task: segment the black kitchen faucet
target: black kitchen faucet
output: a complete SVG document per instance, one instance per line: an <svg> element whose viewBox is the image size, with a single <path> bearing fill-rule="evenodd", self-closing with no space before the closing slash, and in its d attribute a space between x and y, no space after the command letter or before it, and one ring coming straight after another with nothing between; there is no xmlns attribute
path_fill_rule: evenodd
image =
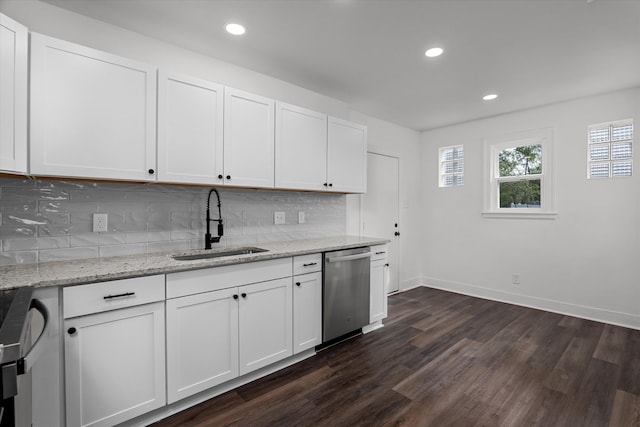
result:
<svg viewBox="0 0 640 427"><path fill-rule="evenodd" d="M208 195L207 201L206 214L206 224L205 245L205 249L212 249L211 243L218 243L223 235L223 219L221 215L221 203L219 194L216 189L211 189ZM210 219L210 197L213 192L215 192L217 199L218 215L218 219ZM218 222L218 236L212 237L210 230L210 221L214 221Z"/></svg>

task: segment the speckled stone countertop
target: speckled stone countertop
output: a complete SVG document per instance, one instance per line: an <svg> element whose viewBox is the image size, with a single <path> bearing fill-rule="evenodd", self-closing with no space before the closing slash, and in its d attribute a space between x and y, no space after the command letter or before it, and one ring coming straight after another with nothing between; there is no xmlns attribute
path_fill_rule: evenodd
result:
<svg viewBox="0 0 640 427"><path fill-rule="evenodd" d="M388 239L354 236L337 236L331 237L264 243L255 246L269 250L266 252L187 261L177 261L171 257L178 255L187 255L210 252L232 250L234 247L217 248L210 251L200 250L191 251L125 256L86 260L51 262L35 264L23 264L4 267L0 267L0 290L4 290L28 286L40 287L73 285L176 272L279 258L388 243Z"/></svg>

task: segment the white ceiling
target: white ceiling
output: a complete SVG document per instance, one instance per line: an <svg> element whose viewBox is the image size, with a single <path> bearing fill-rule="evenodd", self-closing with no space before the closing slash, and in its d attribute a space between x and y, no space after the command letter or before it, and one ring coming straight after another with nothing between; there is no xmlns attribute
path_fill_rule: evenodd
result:
<svg viewBox="0 0 640 427"><path fill-rule="evenodd" d="M599 93L640 86L640 0L349 0L44 0L49 3L269 75L346 102L352 109L417 130L423 130ZM248 29L243 37L234 37L224 32L224 24L233 21L241 23ZM446 50L440 58L430 59L424 56L425 49L439 45ZM482 94L496 92L501 96L493 102L481 101Z"/></svg>

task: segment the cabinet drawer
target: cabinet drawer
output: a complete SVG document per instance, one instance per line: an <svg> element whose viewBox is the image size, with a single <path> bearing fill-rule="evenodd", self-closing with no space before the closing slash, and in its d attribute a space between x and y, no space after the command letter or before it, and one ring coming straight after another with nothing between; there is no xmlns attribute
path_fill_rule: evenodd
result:
<svg viewBox="0 0 640 427"><path fill-rule="evenodd" d="M86 285L72 286L63 288L64 318L68 318L143 304L165 300L164 275L150 276L90 284Z"/></svg>
<svg viewBox="0 0 640 427"><path fill-rule="evenodd" d="M374 261L388 258L388 248L386 244L382 245L371 246L371 261Z"/></svg>
<svg viewBox="0 0 640 427"><path fill-rule="evenodd" d="M226 288L292 276L292 257L264 261L232 265L168 274L166 279L167 299L224 289Z"/></svg>
<svg viewBox="0 0 640 427"><path fill-rule="evenodd" d="M320 271L322 270L322 253L299 256L294 257L293 262L293 274L296 275L303 274Z"/></svg>

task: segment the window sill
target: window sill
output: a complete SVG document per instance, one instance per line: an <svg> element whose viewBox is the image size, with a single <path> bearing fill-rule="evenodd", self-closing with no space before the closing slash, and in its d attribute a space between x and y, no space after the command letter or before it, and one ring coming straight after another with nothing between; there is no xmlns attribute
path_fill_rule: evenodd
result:
<svg viewBox="0 0 640 427"><path fill-rule="evenodd" d="M526 212L521 211L517 212L481 212L482 217L486 218L509 219L526 219L547 220L551 220L556 219L558 215L557 212Z"/></svg>

